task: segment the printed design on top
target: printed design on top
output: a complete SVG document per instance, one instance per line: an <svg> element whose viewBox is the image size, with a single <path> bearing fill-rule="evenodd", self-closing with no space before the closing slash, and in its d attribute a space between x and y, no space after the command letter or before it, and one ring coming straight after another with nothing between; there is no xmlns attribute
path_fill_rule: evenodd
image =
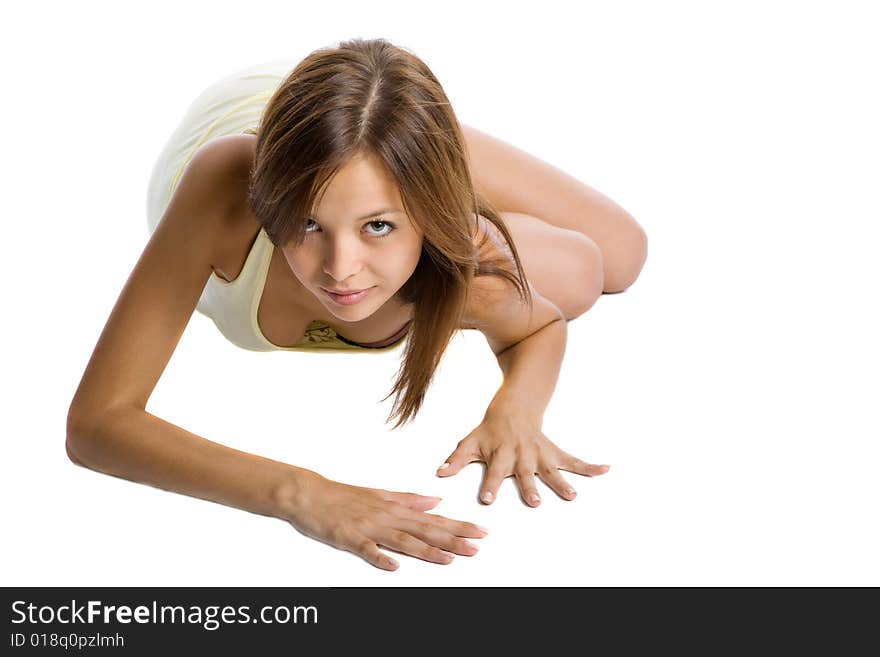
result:
<svg viewBox="0 0 880 657"><path fill-rule="evenodd" d="M308 326L303 337L300 341L301 343L312 344L331 343L337 341L337 334L331 327L319 321L312 321Z"/></svg>

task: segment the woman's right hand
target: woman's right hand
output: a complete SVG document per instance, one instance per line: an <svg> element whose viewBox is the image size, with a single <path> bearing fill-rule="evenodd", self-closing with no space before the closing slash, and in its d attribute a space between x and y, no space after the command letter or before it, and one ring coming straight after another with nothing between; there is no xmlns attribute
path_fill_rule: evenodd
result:
<svg viewBox="0 0 880 657"><path fill-rule="evenodd" d="M299 477L293 493L281 500L282 508L291 509L281 515L300 532L335 547L355 553L374 566L386 570L396 570L398 563L380 550L380 546L439 564L449 564L453 559L453 553L472 557L479 549L463 537L482 538L488 533L472 523L458 521L424 512L438 505L440 498L349 485L333 481L308 470L308 476Z"/></svg>

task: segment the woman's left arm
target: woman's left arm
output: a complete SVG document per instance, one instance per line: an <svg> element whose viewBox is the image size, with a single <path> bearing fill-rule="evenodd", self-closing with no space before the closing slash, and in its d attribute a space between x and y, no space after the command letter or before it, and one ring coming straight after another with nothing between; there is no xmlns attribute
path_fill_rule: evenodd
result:
<svg viewBox="0 0 880 657"><path fill-rule="evenodd" d="M503 382L487 408L487 415L505 415L515 411L533 418L539 422L543 422L543 414L553 394L561 367L567 340L567 324L562 314L558 315L532 333L515 343L497 350L491 337L487 336L503 374Z"/></svg>
<svg viewBox="0 0 880 657"><path fill-rule="evenodd" d="M562 364L567 338L567 324L561 311L529 284L533 302L532 313L508 283L495 277L479 277L480 295L469 311L497 358L505 378L488 407L482 422L464 438L437 472L440 477L454 475L470 462L480 461L488 463L479 498L485 503L493 503L503 479L514 474L523 500L532 508L540 503L535 475L565 500L572 500L576 494L560 473L560 469L587 476L603 475L610 466L589 464L559 449L541 431L544 412L552 396Z"/></svg>

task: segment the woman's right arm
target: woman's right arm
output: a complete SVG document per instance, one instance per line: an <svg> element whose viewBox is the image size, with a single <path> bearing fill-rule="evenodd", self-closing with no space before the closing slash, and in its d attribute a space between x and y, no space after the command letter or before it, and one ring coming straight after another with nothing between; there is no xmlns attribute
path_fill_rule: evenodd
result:
<svg viewBox="0 0 880 657"><path fill-rule="evenodd" d="M231 179L236 163L224 138L206 143L191 159L164 214L127 281L97 343L69 409L67 428L67 451L71 459L87 468L165 489L276 517L281 496L288 505L298 497L298 483L313 472L230 448L205 439L146 412L145 406L189 321L214 264L223 233L229 231L235 201L224 182Z"/></svg>
<svg viewBox="0 0 880 657"><path fill-rule="evenodd" d="M454 553L472 556L477 550L462 537L478 538L486 534L475 525L425 513L440 500L420 495L347 485L327 479L315 472L234 449L200 437L145 411L146 405L190 319L222 247L221 237L233 230L235 212L234 181L239 174L234 153L235 143L221 137L202 146L188 165L165 212L128 279L106 323L72 401L67 419L67 452L72 461L96 471L288 521L301 533L359 555L376 567L393 570L397 565L379 550L379 544L435 563L449 563Z"/></svg>

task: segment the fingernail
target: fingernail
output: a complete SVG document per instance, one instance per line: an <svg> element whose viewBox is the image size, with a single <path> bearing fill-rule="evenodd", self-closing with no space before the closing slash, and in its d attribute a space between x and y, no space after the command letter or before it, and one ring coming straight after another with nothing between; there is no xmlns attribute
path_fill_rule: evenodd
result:
<svg viewBox="0 0 880 657"><path fill-rule="evenodd" d="M573 497L577 495L576 491L572 490L574 489L568 488L570 489L566 489L565 493L568 495Z"/></svg>
<svg viewBox="0 0 880 657"><path fill-rule="evenodd" d="M439 466L438 470L443 470L449 467L451 465L447 462Z"/></svg>
<svg viewBox="0 0 880 657"><path fill-rule="evenodd" d="M485 491L483 494L481 499L486 503L490 503L493 499L493 495L491 491Z"/></svg>
<svg viewBox="0 0 880 657"><path fill-rule="evenodd" d="M477 525L476 528L480 531L485 533L488 534L489 532L488 530L482 527Z"/></svg>
<svg viewBox="0 0 880 657"><path fill-rule="evenodd" d="M535 493L532 493L529 497L530 502L534 504L537 504L540 500L539 496Z"/></svg>

